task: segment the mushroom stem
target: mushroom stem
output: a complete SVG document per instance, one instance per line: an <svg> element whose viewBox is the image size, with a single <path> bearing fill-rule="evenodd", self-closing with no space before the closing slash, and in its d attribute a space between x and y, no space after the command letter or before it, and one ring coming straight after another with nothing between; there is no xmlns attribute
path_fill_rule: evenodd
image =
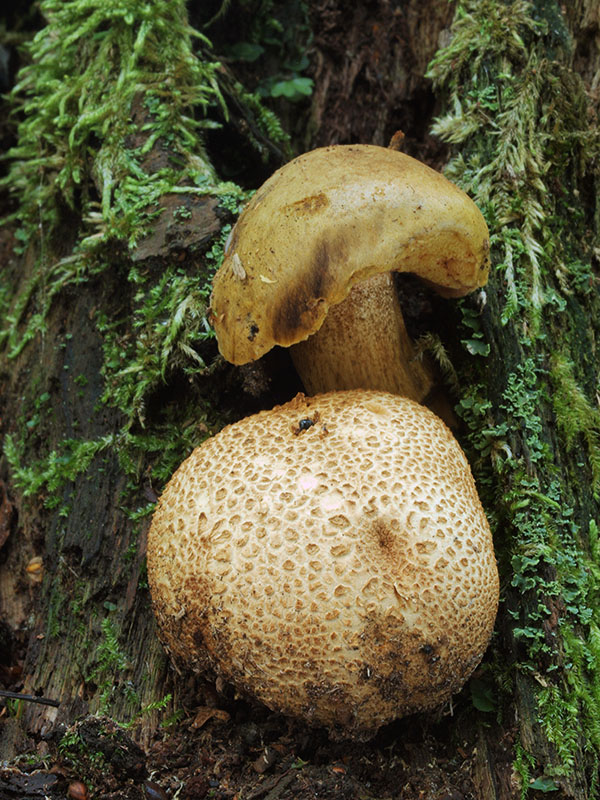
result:
<svg viewBox="0 0 600 800"><path fill-rule="evenodd" d="M330 309L321 328L307 339L294 345L290 349L293 362L307 392L312 395L333 390L361 388L383 390L421 402L429 392L434 382L433 374L426 364L416 355L413 344L406 330L392 275L388 273L380 273L355 285L344 300Z"/></svg>

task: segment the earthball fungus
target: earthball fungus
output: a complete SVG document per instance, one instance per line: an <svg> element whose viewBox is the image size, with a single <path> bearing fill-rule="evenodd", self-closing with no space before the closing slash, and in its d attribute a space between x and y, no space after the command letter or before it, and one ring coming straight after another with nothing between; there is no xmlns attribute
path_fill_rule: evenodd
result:
<svg viewBox="0 0 600 800"><path fill-rule="evenodd" d="M232 230L222 266L214 278L211 308L220 351L227 360L238 365L257 359L276 345L287 346L308 393L360 387L387 390L421 401L431 388L432 378L416 355L407 333L392 277L392 272L414 273L445 296L462 296L486 284L489 268L489 234L483 215L464 192L433 169L401 152L372 145L339 145L317 149L296 158L274 173L257 191Z"/></svg>
<svg viewBox="0 0 600 800"><path fill-rule="evenodd" d="M372 390L352 390L309 397L299 395L289 403L233 423L197 448L175 473L160 499L149 532L147 560L150 590L161 637L176 661L201 672L208 669L273 709L318 724L345 736L366 737L391 720L441 704L462 686L482 657L490 638L498 605L498 577L490 531L464 453L443 422L425 407L400 396Z"/></svg>

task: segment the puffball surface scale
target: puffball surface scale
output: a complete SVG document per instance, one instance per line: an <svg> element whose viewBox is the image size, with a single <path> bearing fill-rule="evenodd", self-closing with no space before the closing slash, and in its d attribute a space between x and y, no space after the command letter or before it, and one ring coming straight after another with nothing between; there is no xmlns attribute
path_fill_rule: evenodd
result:
<svg viewBox="0 0 600 800"><path fill-rule="evenodd" d="M411 712L435 707L460 689L482 657L492 632L498 601L498 578L491 535L465 455L447 427L432 412L411 400L383 392L356 390L303 397L232 424L197 448L178 469L164 491L152 521L148 543L148 573L154 609L163 641L175 658L197 670L211 669L271 708L358 737L370 736L383 724Z"/></svg>

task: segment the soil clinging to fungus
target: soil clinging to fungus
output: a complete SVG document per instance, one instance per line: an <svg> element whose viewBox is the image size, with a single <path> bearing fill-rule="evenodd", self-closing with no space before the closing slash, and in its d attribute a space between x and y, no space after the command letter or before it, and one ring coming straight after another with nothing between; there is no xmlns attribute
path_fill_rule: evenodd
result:
<svg viewBox="0 0 600 800"><path fill-rule="evenodd" d="M348 736L368 737L385 723L412 712L435 707L459 690L481 659L491 635L498 603L498 577L490 531L464 454L445 424L427 409L410 400L383 392L355 390L307 398L300 394L287 404L232 424L197 448L175 473L161 497L151 525L148 542L148 574L154 609L163 641L176 660L196 670L211 670L269 707Z"/></svg>
<svg viewBox="0 0 600 800"><path fill-rule="evenodd" d="M406 331L390 272L412 272L446 296L463 296L486 283L489 269L489 234L485 220L472 200L458 187L426 165L402 153L373 145L338 145L310 151L277 170L258 190L234 226L221 268L213 279L212 317L222 355L236 365L257 359L275 345L287 346L306 388L311 394L345 388L376 388L422 400L431 388L432 377L416 358Z"/></svg>

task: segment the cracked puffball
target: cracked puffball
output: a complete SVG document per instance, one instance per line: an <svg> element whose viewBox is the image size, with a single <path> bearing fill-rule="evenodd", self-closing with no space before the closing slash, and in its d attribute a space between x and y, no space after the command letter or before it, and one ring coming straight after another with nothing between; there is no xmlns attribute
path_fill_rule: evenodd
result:
<svg viewBox="0 0 600 800"><path fill-rule="evenodd" d="M373 145L338 145L310 151L277 170L258 190L234 226L226 247L223 264L215 276L211 301L212 320L222 355L234 365L257 359L276 345L290 347L291 358L309 394L339 389L360 388L381 389L422 401L434 383L432 373L417 355L406 331L392 272L413 273L444 296L460 297L486 284L489 270L489 233L484 218L473 201L458 187L426 165L402 153Z"/></svg>
<svg viewBox="0 0 600 800"><path fill-rule="evenodd" d="M406 398L379 391L352 390L296 399L232 424L197 448L175 473L161 497L149 530L147 562L153 606L162 640L178 664L200 671L211 671L270 708L328 728L337 736L368 738L383 724L410 713L438 706L460 689L481 659L491 636L498 603L498 577L491 535L465 455L445 424L426 408Z"/></svg>

